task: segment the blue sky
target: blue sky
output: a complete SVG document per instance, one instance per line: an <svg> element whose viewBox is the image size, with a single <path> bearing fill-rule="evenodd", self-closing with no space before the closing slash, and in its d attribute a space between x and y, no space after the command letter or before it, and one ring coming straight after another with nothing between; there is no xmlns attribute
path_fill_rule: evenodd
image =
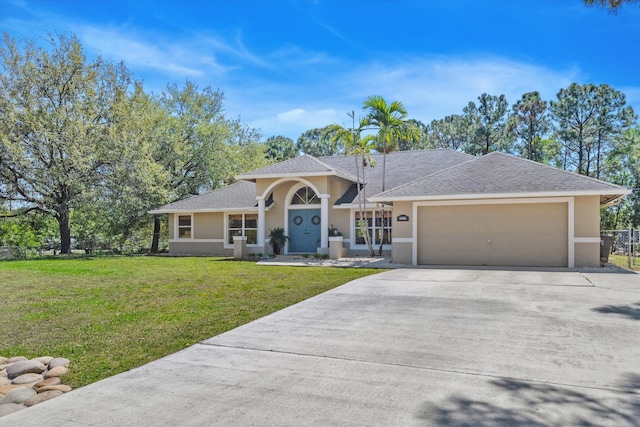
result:
<svg viewBox="0 0 640 427"><path fill-rule="evenodd" d="M49 32L75 33L89 54L124 61L137 78L143 80L147 89L158 93L168 82L182 84L186 79L222 90L227 114L261 130L265 137L280 134L296 140L303 131L333 123L350 124L347 111L361 112L362 101L371 94L382 95L388 101L401 100L412 117L428 124L431 120L461 113L463 107L484 92L494 95L505 94L511 105L525 92L538 90L546 100L555 99L556 92L572 83L606 83L625 93L629 104L640 113L640 4L626 5L616 16L601 9L584 7L582 0L518 0L488 1L468 0L398 1L301 0L297 1L241 0L231 1L107 0L0 0L0 30L16 38L42 38Z"/></svg>

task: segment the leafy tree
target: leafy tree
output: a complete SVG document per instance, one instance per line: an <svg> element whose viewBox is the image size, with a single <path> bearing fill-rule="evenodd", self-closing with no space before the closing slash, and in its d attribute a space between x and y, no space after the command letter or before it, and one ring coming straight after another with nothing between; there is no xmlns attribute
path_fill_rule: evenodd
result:
<svg viewBox="0 0 640 427"><path fill-rule="evenodd" d="M401 136L398 141L398 151L419 150L429 149L436 147L429 137L428 128L425 124L418 120L412 119L407 120L407 125L410 130L407 136Z"/></svg>
<svg viewBox="0 0 640 427"><path fill-rule="evenodd" d="M386 154L398 148L398 144L400 140L415 140L418 136L418 130L412 126L407 119L407 111L401 101L394 101L389 104L380 95L371 95L363 103L363 109L367 114L362 124L368 128L377 129L376 144L376 151L383 153L383 170L382 191L385 191L386 165Z"/></svg>
<svg viewBox="0 0 640 427"><path fill-rule="evenodd" d="M226 119L223 109L223 94L208 87L201 90L193 82L187 81L183 88L170 83L158 98L159 107L162 111L162 124L157 130L156 142L153 157L163 168L166 178L163 184L166 194L165 199L159 204L168 203L220 187L234 182L236 175L245 171L263 166L267 163L264 145L257 142L260 137L259 132L242 124L239 120ZM157 251L161 224L159 215L154 216L154 231L151 252Z"/></svg>
<svg viewBox="0 0 640 427"><path fill-rule="evenodd" d="M605 173L605 179L631 189L632 193L624 198L620 204L609 207L603 209L601 225L602 229L616 229L629 226L640 227L640 126L636 125L617 137L618 140L608 158L608 167Z"/></svg>
<svg viewBox="0 0 640 427"><path fill-rule="evenodd" d="M504 95L496 96L492 96L484 93L478 97L478 105L471 101L463 110L465 120L469 127L469 138L463 147L464 152L474 155L484 155L494 151L509 151L511 140L506 130L506 119L508 103Z"/></svg>
<svg viewBox="0 0 640 427"><path fill-rule="evenodd" d="M374 149L375 138L371 135L361 136L362 132L367 128L366 120L360 118L358 127L355 126L355 112L352 111L349 115L352 119L352 128L350 129L344 127L337 124L333 124L329 126L328 131L334 141L344 146L347 155L353 155L355 163L357 182L357 194L360 216L360 218L365 218L366 192L366 166L375 167L375 161L372 157L372 153ZM360 220L358 224L365 241L369 253L373 256L374 252L368 231L366 221Z"/></svg>
<svg viewBox="0 0 640 427"><path fill-rule="evenodd" d="M377 129L376 142L376 150L383 153L382 192L386 190L386 158L387 154L397 148L399 140L406 140L413 141L417 139L419 130L410 124L406 118L408 113L401 101L394 101L388 105L382 96L372 95L365 99L363 103L363 109L367 114L362 124L365 127ZM380 241L379 254L382 255L383 240L381 237ZM384 212L381 208L380 218L384 218Z"/></svg>
<svg viewBox="0 0 640 427"><path fill-rule="evenodd" d="M585 5L592 7L594 6L606 9L613 13L617 13L621 9L624 4L633 4L638 2L638 0L584 0Z"/></svg>
<svg viewBox="0 0 640 427"><path fill-rule="evenodd" d="M454 150L461 150L466 142L468 141L469 125L465 116L457 115L449 115L442 119L434 120L428 125L428 136L430 141L430 145L434 148L446 148Z"/></svg>
<svg viewBox="0 0 640 427"><path fill-rule="evenodd" d="M0 197L18 202L21 206L53 216L57 220L60 236L62 253L69 253L71 236L70 211L78 203L80 196L103 183L108 166L117 160L118 152L112 137L112 130L116 125L114 111L119 104L129 102L127 94L131 84L131 76L124 64L105 61L100 57L89 63L77 37L73 36L50 37L50 50L45 49L33 41L25 40L19 43L5 33L0 52L0 180L3 184Z"/></svg>
<svg viewBox="0 0 640 427"><path fill-rule="evenodd" d="M517 139L518 143L515 148L521 157L539 162L544 162L545 158L545 149L543 137L550 131L550 122L547 113L547 102L541 99L538 92L530 92L524 94L521 99L512 106L512 111L507 124L508 131L514 135Z"/></svg>
<svg viewBox="0 0 640 427"><path fill-rule="evenodd" d="M293 141L289 138L279 135L269 137L266 142L266 155L268 159L278 162L281 161L296 157L299 154Z"/></svg>
<svg viewBox="0 0 640 427"><path fill-rule="evenodd" d="M317 157L324 156L331 156L340 154L344 152L344 147L340 145L339 141L333 141L331 137L328 134L329 126L322 128L317 128L306 131L298 138L296 145L298 151Z"/></svg>
<svg viewBox="0 0 640 427"><path fill-rule="evenodd" d="M557 100L550 103L551 116L556 125L556 136L563 146L564 169L574 167L578 174L600 177L603 163L603 159L612 148L616 136L620 134L631 125L636 116L631 107L624 107L626 102L624 94L605 84L597 86L593 84L580 85L573 83L566 89L561 89L557 95Z"/></svg>

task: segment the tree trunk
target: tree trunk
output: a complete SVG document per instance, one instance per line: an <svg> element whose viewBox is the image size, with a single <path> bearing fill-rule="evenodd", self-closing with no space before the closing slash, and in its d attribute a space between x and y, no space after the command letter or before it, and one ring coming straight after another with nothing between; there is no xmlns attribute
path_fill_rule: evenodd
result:
<svg viewBox="0 0 640 427"><path fill-rule="evenodd" d="M159 245L160 230L161 226L160 219L160 215L156 214L154 214L154 225L152 241L150 251L152 253L158 253L159 251L158 247Z"/></svg>
<svg viewBox="0 0 640 427"><path fill-rule="evenodd" d="M70 222L69 209L67 203L62 203L56 216L58 221L60 235L61 251L62 254L66 254L70 253L71 239L70 226Z"/></svg>

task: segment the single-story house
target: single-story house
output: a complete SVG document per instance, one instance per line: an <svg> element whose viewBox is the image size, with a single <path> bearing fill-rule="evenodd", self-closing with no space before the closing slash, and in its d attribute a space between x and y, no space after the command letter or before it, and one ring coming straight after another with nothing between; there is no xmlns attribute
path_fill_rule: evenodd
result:
<svg viewBox="0 0 640 427"><path fill-rule="evenodd" d="M357 171L357 160L352 156L316 157L305 155L239 175L235 184L160 207L150 213L169 215L169 253L179 255L232 255L234 248L234 236L242 236L250 253L271 253L268 243L270 229L282 227L289 238L283 253L329 253L330 228L341 231L343 252L350 255L367 255L364 234L358 224L363 220L376 252L382 242L383 254L391 256L394 262L409 264L578 267L599 265L600 231L600 207L617 203L630 190L613 184L498 152L476 157L451 150L433 150L393 152L387 155L383 189L383 154L372 155L377 166L365 168L365 177ZM358 186L366 192L365 211L361 218L358 200Z"/></svg>

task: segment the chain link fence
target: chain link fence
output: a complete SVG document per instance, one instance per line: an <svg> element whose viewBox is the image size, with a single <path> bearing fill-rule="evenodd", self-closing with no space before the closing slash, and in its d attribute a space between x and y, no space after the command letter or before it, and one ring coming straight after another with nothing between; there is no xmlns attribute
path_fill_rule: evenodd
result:
<svg viewBox="0 0 640 427"><path fill-rule="evenodd" d="M639 255L640 257L640 229L629 228L620 230L601 230L601 252L600 250L601 261L607 262L610 253L627 257L627 266L630 268L640 264Z"/></svg>

